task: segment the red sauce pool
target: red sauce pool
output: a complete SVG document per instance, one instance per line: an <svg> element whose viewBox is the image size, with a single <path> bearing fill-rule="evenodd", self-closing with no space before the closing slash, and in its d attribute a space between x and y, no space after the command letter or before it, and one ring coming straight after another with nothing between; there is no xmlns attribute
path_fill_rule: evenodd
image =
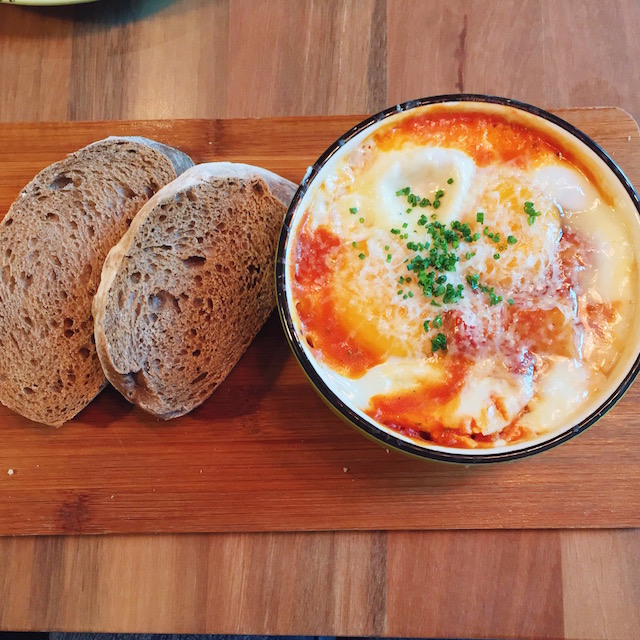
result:
<svg viewBox="0 0 640 640"><path fill-rule="evenodd" d="M304 230L299 239L293 287L296 300L296 308L303 328L303 332L309 346L321 354L323 360L337 372L354 379L362 376L371 368L383 361L385 351L375 351L359 342L352 328L342 320L335 307L334 299L326 289L331 285L330 281L341 243L340 238L325 227L319 227L312 233Z"/></svg>

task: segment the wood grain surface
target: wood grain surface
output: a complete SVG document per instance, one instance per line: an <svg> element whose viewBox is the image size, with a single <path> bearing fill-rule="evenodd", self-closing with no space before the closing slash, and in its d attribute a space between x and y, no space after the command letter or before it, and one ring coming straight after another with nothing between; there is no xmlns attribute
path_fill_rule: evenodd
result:
<svg viewBox="0 0 640 640"><path fill-rule="evenodd" d="M0 534L19 534L357 530L628 527L640 525L640 458L630 455L636 436L635 416L640 412L640 389L634 384L619 405L586 433L564 445L529 459L481 468L410 459L372 443L341 422L318 398L289 349L275 313L232 373L211 398L189 415L169 422L158 421L129 404L110 388L59 431L37 425L1 407L0 489ZM268 168L297 182L328 144L358 121L358 117L318 117L241 120L202 120L0 125L0 174L23 186L37 169L75 149L111 134L144 135L182 149L196 161L239 160ZM632 180L640 177L640 140L635 122L620 109L591 109L561 112L616 156ZM16 195L20 188L0 186L0 205ZM570 479L565 470L573 464Z"/></svg>
<svg viewBox="0 0 640 640"><path fill-rule="evenodd" d="M619 106L640 119L640 4L635 0L377 0L105 0L85 6L47 9L0 5L0 121L221 118L369 113L408 98L464 90L506 95L544 106ZM634 640L640 636L640 530L270 533L0 538L0 629L189 632L290 633L504 638L567 638L573 640ZM631 448L620 464L639 455ZM565 473L570 478L576 465L572 461Z"/></svg>

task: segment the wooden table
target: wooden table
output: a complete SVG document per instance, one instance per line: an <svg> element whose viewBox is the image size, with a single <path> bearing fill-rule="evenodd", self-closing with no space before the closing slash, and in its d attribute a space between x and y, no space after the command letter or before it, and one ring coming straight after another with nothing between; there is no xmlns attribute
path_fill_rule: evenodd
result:
<svg viewBox="0 0 640 640"><path fill-rule="evenodd" d="M467 91L502 94L547 107L610 105L621 107L640 119L640 5L634 0L504 0L495 3L478 0L364 0L360 1L248 0L160 0L130 3L122 0L107 0L84 7L47 9L0 6L0 118L1 122L173 118L205 118L364 113L422 95ZM405 532L241 533L0 538L0 628L12 630L66 630L525 638L634 639L640 636L640 530L512 530Z"/></svg>

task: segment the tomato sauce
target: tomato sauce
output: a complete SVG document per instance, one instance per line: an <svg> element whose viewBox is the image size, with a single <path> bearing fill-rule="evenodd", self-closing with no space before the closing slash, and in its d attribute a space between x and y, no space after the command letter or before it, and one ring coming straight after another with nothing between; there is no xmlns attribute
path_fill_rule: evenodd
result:
<svg viewBox="0 0 640 640"><path fill-rule="evenodd" d="M549 309L528 309L512 308L508 310L506 326L514 332L517 337L517 344L525 346L534 353L571 357L575 357L575 349L573 341L574 329L572 323L568 322L561 310L556 307Z"/></svg>
<svg viewBox="0 0 640 640"><path fill-rule="evenodd" d="M503 441L511 444L526 439L529 435L528 431L515 421L504 428L501 432L487 435L486 436L479 434L474 435L473 439L479 447L492 447L496 442Z"/></svg>
<svg viewBox="0 0 640 640"><path fill-rule="evenodd" d="M460 394L470 367L470 362L462 357L451 357L447 363L447 375L437 383L424 382L420 387L406 392L372 397L367 413L371 418L409 438L427 441L437 445L456 448L483 447L491 447L498 441L514 442L527 436L526 430L515 421L506 427L501 432L484 436L473 432L477 427L474 420L471 421L471 434L468 426L461 424L458 428L450 424L444 425L438 416L438 410L453 400ZM506 411L500 400L496 405L497 410L502 413Z"/></svg>
<svg viewBox="0 0 640 640"><path fill-rule="evenodd" d="M429 424L434 418L434 409L438 409L455 398L460 392L465 381L466 374L469 368L469 362L465 359L452 357L447 361L446 373L442 380L435 382L425 381L417 388L404 392L373 396L371 399L368 414L379 422L408 435L415 434L425 430L429 431Z"/></svg>
<svg viewBox="0 0 640 640"><path fill-rule="evenodd" d="M505 117L477 112L454 113L448 112L439 113L433 112L406 118L397 124L389 125L374 136L383 149L396 148L408 139L425 144L429 143L459 149L470 155L479 166L485 166L497 162L514 162L523 167L529 164L531 160L562 154L556 143L550 138L523 125L507 121Z"/></svg>
<svg viewBox="0 0 640 640"><path fill-rule="evenodd" d="M297 298L296 307L304 332L308 344L337 372L351 378L359 378L371 368L384 360L384 352L370 349L358 342L357 337L341 318L337 311L330 291L334 268L341 242L339 237L326 228L318 227L313 233L305 230L300 237L296 259L294 282L293 287Z"/></svg>
<svg viewBox="0 0 640 640"><path fill-rule="evenodd" d="M602 345L603 348L612 341L612 330L614 325L618 320L618 312L615 304L603 302L594 303L589 303L585 306L584 315L589 327L597 339Z"/></svg>
<svg viewBox="0 0 640 640"><path fill-rule="evenodd" d="M442 331L447 337L448 348L460 351L464 351L469 355L475 353L485 338L478 327L474 325L469 326L462 318L460 312L455 310L450 310L443 313L443 320ZM471 296L477 293L472 291Z"/></svg>
<svg viewBox="0 0 640 640"><path fill-rule="evenodd" d="M295 282L302 288L310 287L315 291L327 285L332 272L332 268L335 262L337 251L341 243L338 236L325 227L320 227L314 232L304 231L301 235L299 240L295 265Z"/></svg>

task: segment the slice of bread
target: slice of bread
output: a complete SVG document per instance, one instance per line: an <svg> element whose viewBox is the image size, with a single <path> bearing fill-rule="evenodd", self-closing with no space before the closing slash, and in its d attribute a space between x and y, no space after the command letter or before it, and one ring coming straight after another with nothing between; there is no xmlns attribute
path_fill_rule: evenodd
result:
<svg viewBox="0 0 640 640"><path fill-rule="evenodd" d="M140 211L125 236L110 252L104 264L100 286L93 303L96 348L108 379L126 398L157 417L167 419L183 415L201 404L231 371L275 307L274 263L276 246L284 215L295 191L294 184L264 169L234 163L210 163L196 166L159 191Z"/></svg>
<svg viewBox="0 0 640 640"><path fill-rule="evenodd" d="M25 187L0 224L0 402L33 421L58 426L72 418L98 394L106 382L94 345L91 305L100 280L102 265L109 249L121 238L140 207L161 187L193 163L187 156L176 150L142 138L108 138L85 147L43 170Z"/></svg>

